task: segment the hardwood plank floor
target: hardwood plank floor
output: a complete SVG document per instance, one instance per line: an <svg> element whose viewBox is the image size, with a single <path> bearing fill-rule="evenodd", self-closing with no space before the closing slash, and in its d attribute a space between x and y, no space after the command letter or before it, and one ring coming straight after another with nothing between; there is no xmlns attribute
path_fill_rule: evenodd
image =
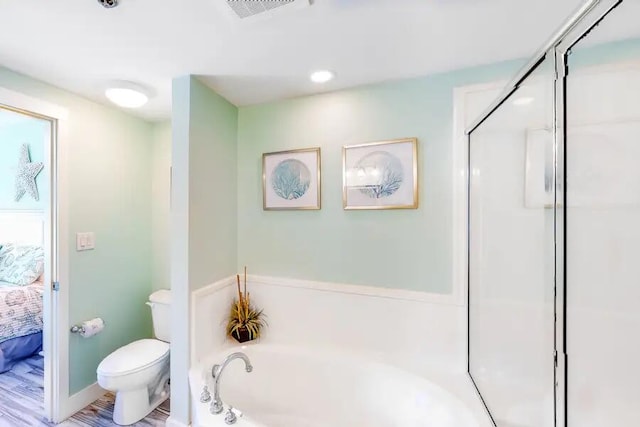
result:
<svg viewBox="0 0 640 427"><path fill-rule="evenodd" d="M38 427L45 426L49 427L56 425L45 420L43 406L43 358L38 355L20 362L10 371L0 375L0 427ZM102 427L117 426L112 420L114 397L110 392L100 399L85 408L57 426L66 427ZM144 419L133 425L137 427L151 427L164 426L169 413L169 400L167 400Z"/></svg>

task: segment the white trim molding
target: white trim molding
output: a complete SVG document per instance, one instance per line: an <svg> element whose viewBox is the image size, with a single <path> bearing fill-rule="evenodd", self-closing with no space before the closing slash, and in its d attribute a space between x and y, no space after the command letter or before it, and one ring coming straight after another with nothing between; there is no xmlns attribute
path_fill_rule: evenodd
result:
<svg viewBox="0 0 640 427"><path fill-rule="evenodd" d="M209 295L227 287L227 286L232 285L236 282L236 276L230 276L195 290L192 293L192 304L196 302L200 298Z"/></svg>
<svg viewBox="0 0 640 427"><path fill-rule="evenodd" d="M75 408L84 408L103 396L107 391L103 389L96 382L89 386L69 397L68 402L66 406L65 411L60 414L63 420L68 418L78 412Z"/></svg>
<svg viewBox="0 0 640 427"><path fill-rule="evenodd" d="M454 88L453 95L454 103L452 153L453 192L452 203L453 220L452 237L452 288L459 304L466 305L467 282L468 223L467 206L468 190L467 186L468 138L465 131L468 125L482 110L484 106L480 105L475 106L478 111L470 111L468 99L469 95L485 92L493 93L497 96L507 83L505 80L489 83L477 84ZM495 97L488 96L487 106Z"/></svg>
<svg viewBox="0 0 640 427"><path fill-rule="evenodd" d="M374 297L436 304L453 305L459 306L464 304L456 293L450 294L437 294L418 291L361 285L336 283L332 282L324 282L285 278L253 275L249 275L247 280L253 284L261 284L275 286L295 288L337 293L357 295Z"/></svg>
<svg viewBox="0 0 640 427"><path fill-rule="evenodd" d="M69 349L68 324L69 310L68 221L68 164L67 160L68 110L54 104L24 94L0 87L0 106L17 110L49 120L52 124L51 142L45 151L45 160L49 165L49 176L50 196L45 202L44 216L45 280L46 285L43 297L44 308L43 319L44 324L43 337L44 363L44 415L49 421L59 422L67 418L66 414L75 412L83 408L85 403L78 407L72 406L73 399L69 395L69 366L68 357ZM51 284L54 280L61 284L59 291L53 292Z"/></svg>
<svg viewBox="0 0 640 427"><path fill-rule="evenodd" d="M68 116L68 110L66 109L42 100L17 92L1 87L0 88L0 105L1 105L34 113L58 120L67 120Z"/></svg>
<svg viewBox="0 0 640 427"><path fill-rule="evenodd" d="M186 424L181 422L170 416L166 421L165 426L168 427L189 427L192 425L190 424Z"/></svg>

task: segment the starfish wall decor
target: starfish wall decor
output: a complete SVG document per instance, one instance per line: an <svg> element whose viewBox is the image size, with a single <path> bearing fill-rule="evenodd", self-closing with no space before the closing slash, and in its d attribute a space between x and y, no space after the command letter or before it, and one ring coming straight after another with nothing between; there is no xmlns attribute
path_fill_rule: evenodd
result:
<svg viewBox="0 0 640 427"><path fill-rule="evenodd" d="M16 189L15 202L19 201L27 191L34 200L39 201L39 195L36 182L36 176L40 173L44 166L43 162L31 162L30 157L28 144L22 144L20 154L20 159L18 167L18 171L16 177Z"/></svg>

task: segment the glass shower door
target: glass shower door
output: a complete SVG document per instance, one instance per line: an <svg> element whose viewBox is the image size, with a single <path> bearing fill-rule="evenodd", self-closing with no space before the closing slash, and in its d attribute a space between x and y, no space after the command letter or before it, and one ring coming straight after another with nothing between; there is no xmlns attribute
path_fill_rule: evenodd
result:
<svg viewBox="0 0 640 427"><path fill-rule="evenodd" d="M567 56L568 74L566 81L567 134L566 139L566 262L567 408L568 426L573 427L640 426L640 337L640 101L640 28L636 22L640 8L638 2L625 1L573 47ZM629 16L635 16L634 25L630 26Z"/></svg>
<svg viewBox="0 0 640 427"><path fill-rule="evenodd" d="M548 56L525 81L483 122L469 136L469 372L497 427L546 427L554 425L554 254L553 166L553 118L554 60Z"/></svg>

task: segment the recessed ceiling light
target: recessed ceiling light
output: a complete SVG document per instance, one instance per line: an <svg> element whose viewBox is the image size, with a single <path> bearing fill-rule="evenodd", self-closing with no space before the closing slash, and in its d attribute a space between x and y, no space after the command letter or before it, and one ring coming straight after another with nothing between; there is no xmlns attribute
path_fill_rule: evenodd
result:
<svg viewBox="0 0 640 427"><path fill-rule="evenodd" d="M105 96L113 103L124 108L140 108L148 102L150 95L148 91L143 87L131 82L120 81L118 82L113 82L105 91Z"/></svg>
<svg viewBox="0 0 640 427"><path fill-rule="evenodd" d="M331 80L335 77L335 75L332 71L326 70L320 70L313 72L310 76L310 80L315 83L325 83Z"/></svg>
<svg viewBox="0 0 640 427"><path fill-rule="evenodd" d="M517 98L513 101L513 105L520 106L522 106L530 104L535 100L535 98L526 96L518 98Z"/></svg>

